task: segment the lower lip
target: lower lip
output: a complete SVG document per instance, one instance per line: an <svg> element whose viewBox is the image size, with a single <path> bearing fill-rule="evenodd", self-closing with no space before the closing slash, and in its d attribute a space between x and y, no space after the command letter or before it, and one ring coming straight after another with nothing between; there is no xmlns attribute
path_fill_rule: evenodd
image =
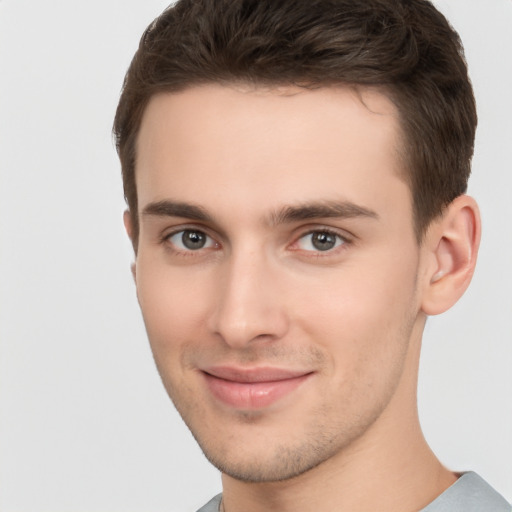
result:
<svg viewBox="0 0 512 512"><path fill-rule="evenodd" d="M297 377L275 381L246 383L230 381L215 377L209 374L204 373L208 387L213 396L228 406L239 409L260 409L271 405L291 393L305 381L309 378L311 374L302 375Z"/></svg>

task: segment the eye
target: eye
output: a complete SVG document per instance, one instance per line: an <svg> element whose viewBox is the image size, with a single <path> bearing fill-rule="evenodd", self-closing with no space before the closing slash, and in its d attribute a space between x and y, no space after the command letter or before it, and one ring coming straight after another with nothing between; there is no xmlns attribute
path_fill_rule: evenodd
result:
<svg viewBox="0 0 512 512"><path fill-rule="evenodd" d="M202 231L190 229L186 229L175 233L167 237L167 240L177 249L183 251L196 251L202 249L214 247L216 246L216 242Z"/></svg>
<svg viewBox="0 0 512 512"><path fill-rule="evenodd" d="M307 251L315 251L324 252L329 251L344 244L345 240L339 235L330 231L320 230L311 232L303 236L298 240L297 245L299 249Z"/></svg>

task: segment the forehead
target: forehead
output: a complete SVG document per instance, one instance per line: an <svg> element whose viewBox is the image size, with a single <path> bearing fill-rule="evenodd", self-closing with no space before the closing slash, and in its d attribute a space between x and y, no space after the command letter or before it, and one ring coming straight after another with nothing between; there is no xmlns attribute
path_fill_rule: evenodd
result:
<svg viewBox="0 0 512 512"><path fill-rule="evenodd" d="M261 209L263 205L276 206L280 203L305 202L315 199L373 201L375 195L382 195L382 188L377 182L384 180L401 181L401 162L399 156L400 132L397 108L382 92L368 88L324 88L315 90L287 87L271 89L214 85L189 88L181 93L157 94L150 100L143 117L137 143L136 180L140 210L147 203L169 198L207 203L220 194L231 199L233 207Z"/></svg>

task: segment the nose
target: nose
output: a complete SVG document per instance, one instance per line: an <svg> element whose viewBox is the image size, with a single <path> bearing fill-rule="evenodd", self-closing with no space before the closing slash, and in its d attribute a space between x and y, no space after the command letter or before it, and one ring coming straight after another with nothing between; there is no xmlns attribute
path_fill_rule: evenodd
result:
<svg viewBox="0 0 512 512"><path fill-rule="evenodd" d="M210 329L232 348L241 349L245 348L257 341L272 341L283 337L288 329L288 317L286 313L286 302L278 275L278 270L261 251L256 250L234 253L223 263L219 280L220 284L213 311L210 318Z"/></svg>

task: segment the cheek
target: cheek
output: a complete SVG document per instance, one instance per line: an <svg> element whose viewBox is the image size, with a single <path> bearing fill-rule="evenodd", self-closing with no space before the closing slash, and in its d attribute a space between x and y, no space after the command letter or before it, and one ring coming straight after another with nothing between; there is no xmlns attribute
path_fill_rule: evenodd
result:
<svg viewBox="0 0 512 512"><path fill-rule="evenodd" d="M166 364L174 364L178 362L175 356L185 344L192 343L196 340L201 338L201 333L204 328L204 312L207 306L206 299L208 295L205 287L189 276L182 272L173 272L169 269L159 270L158 265L152 265L140 260L137 271L137 294L151 347L156 361L165 360Z"/></svg>
<svg viewBox="0 0 512 512"><path fill-rule="evenodd" d="M345 380L351 380L358 374L364 373L371 379L379 379L385 366L393 372L394 362L402 359L407 349L412 326L417 315L416 298L416 266L414 258L406 258L395 255L391 258L379 258L379 262L370 260L356 267L332 270L328 287L311 287L302 307L304 313L309 303L309 313L301 316L315 321L308 323L302 319L304 329L309 331L310 337L319 340L326 352L331 356L333 372Z"/></svg>

